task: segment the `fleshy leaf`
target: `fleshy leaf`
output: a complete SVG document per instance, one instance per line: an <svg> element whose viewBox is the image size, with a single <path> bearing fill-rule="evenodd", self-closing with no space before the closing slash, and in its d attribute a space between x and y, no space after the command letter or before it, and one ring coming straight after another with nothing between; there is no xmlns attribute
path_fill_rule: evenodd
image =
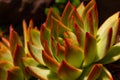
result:
<svg viewBox="0 0 120 80"><path fill-rule="evenodd" d="M96 60L101 60L106 54L107 56L107 52L111 46L111 42L112 36L113 31L112 28L108 28L110 29L106 30L106 34L105 32L100 39L100 40L97 44L97 48L98 52L97 55Z"/></svg>
<svg viewBox="0 0 120 80"><path fill-rule="evenodd" d="M84 60L83 66L85 66L89 65L94 62L95 58L97 54L97 45L96 40L94 36L87 32L86 35L85 41L84 52L85 57Z"/></svg>
<svg viewBox="0 0 120 80"><path fill-rule="evenodd" d="M74 25L75 29L75 33L77 37L77 40L79 44L80 48L84 49L84 45L85 37L85 33L82 28L81 30L81 27L80 27L76 24Z"/></svg>
<svg viewBox="0 0 120 80"><path fill-rule="evenodd" d="M99 29L97 34L98 34L101 40L105 37L102 35L106 35L107 32L106 32L111 26L113 31L112 37L112 40L111 45L113 45L115 43L117 34L118 33L120 18L119 20L120 14L120 12L118 12L116 13L111 16L103 23ZM101 41L99 43L101 44L103 43L100 43Z"/></svg>
<svg viewBox="0 0 120 80"><path fill-rule="evenodd" d="M60 16L51 8L50 8L47 16L46 23L47 28L50 28L52 23L51 24L52 20L51 22L52 19L51 18L52 16L59 20L61 20Z"/></svg>
<svg viewBox="0 0 120 80"><path fill-rule="evenodd" d="M108 64L116 61L120 59L120 43L117 43L117 44L111 47L104 58L102 60L98 61L103 64Z"/></svg>
<svg viewBox="0 0 120 80"><path fill-rule="evenodd" d="M32 43L37 46L41 48L42 49L43 48L40 41L40 32L36 29L31 29L30 31L30 35Z"/></svg>
<svg viewBox="0 0 120 80"><path fill-rule="evenodd" d="M57 27L58 29L58 25L59 19L58 21L55 17L51 17L52 21L51 26L52 24L51 29L51 36L55 38L56 40L58 36L57 32L58 34Z"/></svg>
<svg viewBox="0 0 120 80"><path fill-rule="evenodd" d="M73 9L73 7L69 1L64 9L63 13L62 14L62 20L63 24L67 26L68 24L67 20L68 22L68 17L70 13Z"/></svg>
<svg viewBox="0 0 120 80"><path fill-rule="evenodd" d="M45 65L45 64L42 57L42 49L41 49L38 47L34 45L29 42L28 44L28 48L30 52L30 53L32 56L39 64L44 65Z"/></svg>
<svg viewBox="0 0 120 80"><path fill-rule="evenodd" d="M56 56L58 57L56 57L58 61L58 62L62 62L60 61L65 60L65 47L61 45L58 43L57 45L57 49Z"/></svg>
<svg viewBox="0 0 120 80"><path fill-rule="evenodd" d="M39 65L39 63L35 61L32 57L23 57L22 60L22 62L25 67L30 66L35 66Z"/></svg>
<svg viewBox="0 0 120 80"><path fill-rule="evenodd" d="M110 45L109 43L110 46L113 45L115 42L118 31L119 23L119 17L120 13L118 12L116 13L110 17L103 23L99 29L97 34L99 39L99 41L97 45L98 45L98 55L99 59L102 59L103 58L103 54L104 56L106 52L106 48L108 43L108 37L111 35L108 35L108 33L111 27L112 29L112 34L111 38L112 37Z"/></svg>
<svg viewBox="0 0 120 80"><path fill-rule="evenodd" d="M69 40L65 39L66 45L66 49L65 58L67 62L73 66L77 67L81 67L82 63L83 63L84 55L83 50L77 46L76 46L69 42Z"/></svg>
<svg viewBox="0 0 120 80"><path fill-rule="evenodd" d="M78 5L77 11L80 16L82 16L83 12L85 8L83 1L79 6Z"/></svg>
<svg viewBox="0 0 120 80"><path fill-rule="evenodd" d="M76 80L81 74L82 72L83 71L70 65L66 62L64 61L62 61L59 68L58 73L58 77L59 75L60 79L65 80Z"/></svg>
<svg viewBox="0 0 120 80"><path fill-rule="evenodd" d="M22 45L22 42L18 34L17 35L17 31L16 33L12 27L11 25L10 28L10 40L9 38L10 42L10 49L13 57L14 53L14 51L17 44Z"/></svg>
<svg viewBox="0 0 120 80"><path fill-rule="evenodd" d="M58 30L58 35L61 37L63 37L63 33L67 31L71 31L69 28L62 23L60 22L58 22L58 26L57 30L58 28L57 32Z"/></svg>
<svg viewBox="0 0 120 80"><path fill-rule="evenodd" d="M59 65L59 64L54 58L50 56L44 51L42 51L42 56L44 61L48 68L54 72L57 72Z"/></svg>
<svg viewBox="0 0 120 80"><path fill-rule="evenodd" d="M64 35L63 33L65 40L66 38L70 41L69 42L75 45L78 45L77 38L76 36L73 32L67 31L65 33L64 31Z"/></svg>
<svg viewBox="0 0 120 80"><path fill-rule="evenodd" d="M92 68L88 76L88 79L86 80L97 80L101 73L103 68L102 64L95 64Z"/></svg>
<svg viewBox="0 0 120 80"><path fill-rule="evenodd" d="M84 19L85 19L85 17L90 8L95 4L95 0L92 0L86 5L81 17Z"/></svg>
<svg viewBox="0 0 120 80"><path fill-rule="evenodd" d="M73 11L72 10L68 18L68 22L69 22L68 26L74 33L74 24L75 22L78 26L79 24L79 28L80 26L83 30L84 29L84 25L81 17L78 13L75 7L74 6Z"/></svg>
<svg viewBox="0 0 120 80"><path fill-rule="evenodd" d="M13 65L8 61L0 61L0 80L6 80L7 78L7 70L13 67Z"/></svg>
<svg viewBox="0 0 120 80"><path fill-rule="evenodd" d="M114 80L111 73L104 67L103 66L102 71L99 77L98 76L98 80Z"/></svg>
<svg viewBox="0 0 120 80"><path fill-rule="evenodd" d="M95 2L94 5L87 11L86 16L84 22L84 28L86 32L89 32L95 36L96 36L98 27L98 15L97 10Z"/></svg>
<svg viewBox="0 0 120 80"><path fill-rule="evenodd" d="M7 80L12 80L10 79L15 80L24 80L24 76L22 70L17 66L14 67L8 70L8 73Z"/></svg>
<svg viewBox="0 0 120 80"><path fill-rule="evenodd" d="M10 43L9 40L8 40L4 37L1 38L3 43L8 47L10 47Z"/></svg>
<svg viewBox="0 0 120 80"><path fill-rule="evenodd" d="M50 73L50 70L46 69L42 69L37 67L32 66L28 66L27 68L26 66L26 69L29 73L35 77L40 79L41 80L48 80L47 77Z"/></svg>
<svg viewBox="0 0 120 80"><path fill-rule="evenodd" d="M13 63L12 55L11 55L10 51L4 44L0 42L0 62L2 60L7 61L11 61L9 62Z"/></svg>
<svg viewBox="0 0 120 80"><path fill-rule="evenodd" d="M48 28L43 24L42 26L41 24L40 35L41 44L44 45L44 41L47 41L48 43L49 48L50 46L50 29Z"/></svg>
<svg viewBox="0 0 120 80"><path fill-rule="evenodd" d="M17 66L18 66L22 69L23 69L23 65L21 60L23 56L24 57L25 56L25 52L23 47L21 45L17 44L16 49L15 49L13 57L14 61L14 65Z"/></svg>
<svg viewBox="0 0 120 80"><path fill-rule="evenodd" d="M24 50L25 48L25 53L29 53L28 46L27 48L27 43L30 39L29 33L30 29L30 28L31 27L27 28L27 22L26 24L25 20L23 20L23 28L24 40L24 48L25 46Z"/></svg>

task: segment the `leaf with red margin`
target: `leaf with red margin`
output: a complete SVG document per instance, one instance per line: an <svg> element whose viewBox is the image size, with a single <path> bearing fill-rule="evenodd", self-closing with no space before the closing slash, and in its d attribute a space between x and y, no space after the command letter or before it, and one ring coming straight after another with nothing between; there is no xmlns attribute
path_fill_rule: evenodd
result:
<svg viewBox="0 0 120 80"><path fill-rule="evenodd" d="M25 67L30 66L38 66L40 64L38 62L33 59L33 57L23 57L22 60L22 62Z"/></svg>
<svg viewBox="0 0 120 80"><path fill-rule="evenodd" d="M17 43L18 44L22 46L22 42L18 34L17 35L17 31L16 33L12 27L11 25L10 28L10 38L9 36L10 44L10 49L13 57L14 53L14 51L16 47Z"/></svg>
<svg viewBox="0 0 120 80"><path fill-rule="evenodd" d="M100 80L114 80L111 73L104 67L103 66L102 71L99 77L97 78Z"/></svg>
<svg viewBox="0 0 120 80"><path fill-rule="evenodd" d="M109 48L106 49L107 46L109 41L108 38L109 40L110 35L108 35L108 32L110 32L110 28L112 28L112 32L111 39L110 44L109 42L110 47L115 44L118 31L119 27L120 19L119 20L120 14L120 12L118 12L114 14L110 17L102 24L97 33L98 37L97 40L98 38L98 44L97 42L98 48L98 56L99 58L97 59L102 59L106 54L105 55L106 52Z"/></svg>
<svg viewBox="0 0 120 80"><path fill-rule="evenodd" d="M31 29L30 32L30 36L29 34L31 41L29 42L31 42L35 45L42 49L43 48L41 43L40 40L40 31L36 29Z"/></svg>
<svg viewBox="0 0 120 80"><path fill-rule="evenodd" d="M11 54L9 48L7 48L4 44L0 42L0 61L5 60L3 61L8 61L12 63L13 63L12 55Z"/></svg>
<svg viewBox="0 0 120 80"><path fill-rule="evenodd" d="M50 47L50 38L51 32L50 34L50 29L48 28L43 24L41 26L40 32L40 36L41 44L44 45L44 41L47 41L48 43L49 49Z"/></svg>
<svg viewBox="0 0 120 80"><path fill-rule="evenodd" d="M108 51L106 54L106 55L103 59L99 61L99 63L106 64L108 64L116 61L120 59L120 43L116 43L118 44L113 45Z"/></svg>
<svg viewBox="0 0 120 80"><path fill-rule="evenodd" d="M91 6L91 7L87 12L85 17L84 20L84 28L86 32L89 32L95 36L96 36L98 28L98 14L96 5L95 2L93 6Z"/></svg>
<svg viewBox="0 0 120 80"><path fill-rule="evenodd" d="M86 33L85 41L84 52L84 57L85 55L83 66L87 66L93 63L94 62L97 55L97 47L96 38L91 34L87 32Z"/></svg>
<svg viewBox="0 0 120 80"><path fill-rule="evenodd" d="M70 13L73 9L73 7L70 2L71 1L69 1L64 9L63 13L62 14L62 20L63 24L67 26L68 22L66 21L68 21L68 17Z"/></svg>
<svg viewBox="0 0 120 80"><path fill-rule="evenodd" d="M84 26L83 21L81 17L78 13L75 7L74 7L70 14L69 13L68 20L68 26L74 33L74 27L73 27L76 22L77 26L78 24L80 28L81 27L83 30L84 28Z"/></svg>
<svg viewBox="0 0 120 80"><path fill-rule="evenodd" d="M51 8L50 7L47 17L45 24L47 28L50 28L52 23L52 19L51 18L52 16L56 18L57 20L61 20L61 17Z"/></svg>
<svg viewBox="0 0 120 80"><path fill-rule="evenodd" d="M7 80L12 80L10 79L15 80L24 80L24 76L22 70L17 66L14 67L10 69L9 69L7 73L8 73Z"/></svg>
<svg viewBox="0 0 120 80"><path fill-rule="evenodd" d="M2 60L0 60L0 79L2 80L6 80L7 78L7 70L13 67L13 64L8 61Z"/></svg>
<svg viewBox="0 0 120 80"><path fill-rule="evenodd" d="M28 48L32 57L40 64L42 65L46 65L45 64L42 57L42 49L41 49L38 47L29 42L28 43Z"/></svg>
<svg viewBox="0 0 120 80"><path fill-rule="evenodd" d="M57 72L59 65L59 64L54 58L50 56L43 50L42 52L42 56L45 63L50 70L54 72Z"/></svg>
<svg viewBox="0 0 120 80"><path fill-rule="evenodd" d="M98 61L105 57L106 56L108 51L111 46L111 42L113 33L113 29L111 28L110 28L107 30L106 31L102 36L100 40L97 44L97 48L98 52L97 54L96 61Z"/></svg>
<svg viewBox="0 0 120 80"><path fill-rule="evenodd" d="M62 62L60 61L65 60L65 47L60 44L59 42L57 45L57 46L56 59L57 57L58 62Z"/></svg>
<svg viewBox="0 0 120 80"><path fill-rule="evenodd" d="M21 60L23 56L24 57L25 56L25 52L23 47L21 45L17 44L15 49L13 57L14 65L17 66L18 66L22 69L23 69L23 65Z"/></svg>
<svg viewBox="0 0 120 80"><path fill-rule="evenodd" d="M77 11L80 16L82 16L83 12L85 8L85 6L83 2L78 6Z"/></svg>
<svg viewBox="0 0 120 80"><path fill-rule="evenodd" d="M84 45L85 37L85 33L82 28L81 30L81 27L80 27L75 23L74 25L75 29L75 33L77 37L77 40L79 44L80 48L84 49Z"/></svg>
<svg viewBox="0 0 120 80"><path fill-rule="evenodd" d="M65 49L66 48L65 58L67 62L73 66L77 67L81 67L83 62L84 56L83 50L79 47L75 45L73 45L73 44L68 41L70 40L65 39L66 45Z"/></svg>
<svg viewBox="0 0 120 80"><path fill-rule="evenodd" d="M30 28L31 27L27 28L27 24L24 19L22 25L23 26L23 30L24 38L24 45L25 53L29 53L28 46L27 48L27 43L30 39L29 30L30 32Z"/></svg>
<svg viewBox="0 0 120 80"><path fill-rule="evenodd" d="M81 17L82 17L84 21L85 18L87 13L91 7L95 4L96 4L95 0L91 0L85 7L85 9L84 9Z"/></svg>
<svg viewBox="0 0 120 80"><path fill-rule="evenodd" d="M33 66L30 66L26 67L26 70L32 75L37 78L41 80L57 80L57 78L58 80L57 75L55 75L52 73L51 72L49 69L44 69Z"/></svg>
<svg viewBox="0 0 120 80"><path fill-rule="evenodd" d="M88 76L87 80L97 80L101 73L103 68L102 64L95 64L92 68Z"/></svg>
<svg viewBox="0 0 120 80"><path fill-rule="evenodd" d="M58 70L58 77L59 75L60 79L65 80L75 80L81 75L82 71L82 70L74 67L69 64L65 61L62 61Z"/></svg>

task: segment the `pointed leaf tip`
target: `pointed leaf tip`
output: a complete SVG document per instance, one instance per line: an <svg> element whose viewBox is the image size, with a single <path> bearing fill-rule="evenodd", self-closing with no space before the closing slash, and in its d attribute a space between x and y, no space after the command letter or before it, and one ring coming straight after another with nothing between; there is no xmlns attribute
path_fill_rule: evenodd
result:
<svg viewBox="0 0 120 80"><path fill-rule="evenodd" d="M65 61L63 60L60 65L59 69L58 70L58 76L63 80L76 80L81 74L82 72L83 71L70 65Z"/></svg>
<svg viewBox="0 0 120 80"><path fill-rule="evenodd" d="M97 54L97 47L96 38L91 34L87 32L86 31L85 44L84 49L84 53L85 57L83 66L85 66L89 65L95 61L95 58ZM93 49L94 49L94 50L93 51Z"/></svg>
<svg viewBox="0 0 120 80"><path fill-rule="evenodd" d="M49 69L55 72L57 72L59 65L59 64L54 58L50 56L43 50L42 52L42 56L45 63Z"/></svg>
<svg viewBox="0 0 120 80"><path fill-rule="evenodd" d="M65 57L66 61L73 66L78 67L80 67L83 61L84 57L83 50L79 47L71 43L70 42L69 40L65 39L66 45L65 49L66 47Z"/></svg>

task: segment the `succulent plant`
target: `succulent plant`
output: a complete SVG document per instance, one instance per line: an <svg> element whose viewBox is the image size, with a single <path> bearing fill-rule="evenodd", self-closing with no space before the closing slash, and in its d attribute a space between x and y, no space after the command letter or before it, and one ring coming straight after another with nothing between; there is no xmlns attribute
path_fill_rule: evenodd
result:
<svg viewBox="0 0 120 80"><path fill-rule="evenodd" d="M119 17L120 13L118 12L114 14L110 17L99 27L98 26L98 15L97 8L95 0L92 0L85 6L82 2L78 8L75 8L69 1L67 4L63 12L62 16L59 16L51 7L50 9L47 17L46 22L41 25L40 30L40 31L35 28L31 20L29 25L28 27L25 21L23 21L24 44L24 46L18 35L13 29L11 26L10 31L10 38L8 42L5 38L1 38L4 40L0 44L0 66L1 64L0 69L2 72L0 72L0 78L3 80L10 80L14 75L14 80L18 80L18 78L21 80L27 80L31 79L31 75L40 80L97 80L95 79L102 80L113 80L112 74L103 66L107 64L111 63L120 59L120 43L115 41L118 34L120 19ZM17 72L20 71L20 73Z"/></svg>

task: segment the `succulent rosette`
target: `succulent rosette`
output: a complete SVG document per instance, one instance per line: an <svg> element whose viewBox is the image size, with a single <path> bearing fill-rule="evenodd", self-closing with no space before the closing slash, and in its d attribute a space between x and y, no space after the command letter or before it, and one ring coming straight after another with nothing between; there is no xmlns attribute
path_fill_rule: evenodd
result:
<svg viewBox="0 0 120 80"><path fill-rule="evenodd" d="M30 53L33 57L39 64L40 66L34 67L36 66L27 66L26 68L31 74L40 79L47 80L94 80L98 79L102 80L104 79L113 80L113 78L111 74L103 65L108 64L120 59L120 43L116 43L116 38L118 34L119 26L119 22L120 18L119 17L120 13L118 12L113 15L106 20L99 28L98 25L98 15L97 8L95 0L92 0L85 6L82 2L78 8L75 8L69 1L67 4L63 12L62 16L59 16L52 8L50 9L45 23L41 25L40 34L40 46L38 49L38 44L34 43L28 42L28 46Z"/></svg>
<svg viewBox="0 0 120 80"><path fill-rule="evenodd" d="M99 28L98 25L98 15L97 8L95 0L92 0L85 6L82 2L78 8L75 8L69 1L67 4L64 10L62 15L60 17L51 7L47 16L46 22L41 25L40 30L40 31L36 28L34 26L31 20L29 25L28 27L25 21L23 21L24 42L24 46L23 44L16 32L11 27L10 30L10 39L11 40L7 41L3 37L3 42L7 45L9 49L5 49L0 48L0 57L2 56L3 57L2 51L5 50L9 52L10 60L6 60L11 62L10 67L13 66L11 67L17 66L14 70L10 68L3 68L0 67L1 70L5 69L6 71L6 76L7 75L12 76L9 74L7 74L7 72L11 72L12 73L16 70L17 73L19 67L20 71L21 69L21 75L24 79L29 80L31 77L29 76L33 76L39 80L97 80L95 79L102 80L113 80L113 78L111 74L103 65L108 64L116 61L120 59L120 43L116 41L117 35L118 35L120 20L120 16L119 18L120 13L118 12L109 17ZM2 65L2 60L0 60L0 65ZM3 60L7 59L6 58L5 55ZM6 63L8 67L8 62ZM10 69L11 71L8 70Z"/></svg>

